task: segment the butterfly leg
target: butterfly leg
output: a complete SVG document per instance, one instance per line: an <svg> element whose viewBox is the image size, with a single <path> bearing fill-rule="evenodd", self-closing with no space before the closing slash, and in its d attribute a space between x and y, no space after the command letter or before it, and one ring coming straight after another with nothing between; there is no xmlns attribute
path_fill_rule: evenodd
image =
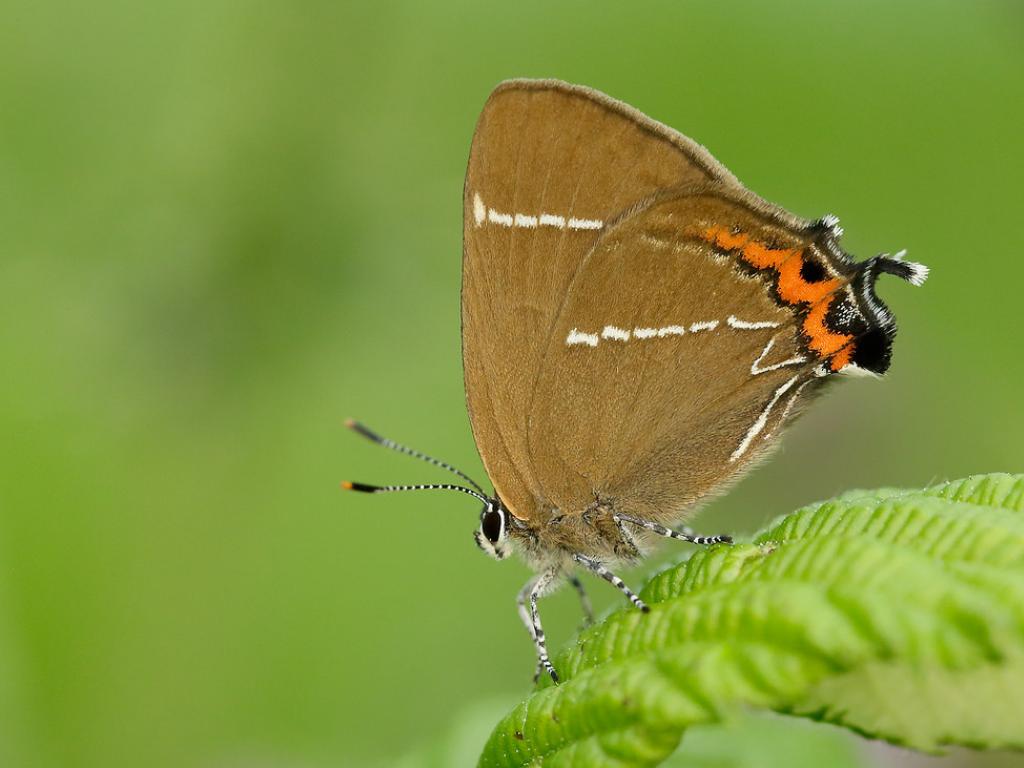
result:
<svg viewBox="0 0 1024 768"><path fill-rule="evenodd" d="M598 561L577 553L572 555L574 560L610 583L624 593L627 598L639 609L644 612L648 612L649 608L622 580Z"/></svg>
<svg viewBox="0 0 1024 768"><path fill-rule="evenodd" d="M578 594L584 616L583 628L592 624L594 620L592 606L582 583L576 575L570 576L570 582L576 590Z"/></svg>
<svg viewBox="0 0 1024 768"><path fill-rule="evenodd" d="M676 531L656 523L620 513L616 513L613 517L614 521L619 524L626 522L651 531L659 535L702 545L708 545L720 543L732 543L732 537L727 535L703 536L693 535L692 529L686 528L684 532Z"/></svg>
<svg viewBox="0 0 1024 768"><path fill-rule="evenodd" d="M547 672L555 683L560 682L557 673L550 661L547 650L544 633L537 608L537 600L548 590L558 577L559 571L555 569L551 569L533 578L525 584L518 594L517 599L517 606L522 620L534 642L538 660L537 666L534 676L535 682L543 671Z"/></svg>
<svg viewBox="0 0 1024 768"><path fill-rule="evenodd" d="M537 578L530 579L519 592L517 596L517 607L520 617L530 636L536 646L536 634L527 604L529 600L529 595L535 585ZM533 677L535 683L543 670L538 658L538 662Z"/></svg>

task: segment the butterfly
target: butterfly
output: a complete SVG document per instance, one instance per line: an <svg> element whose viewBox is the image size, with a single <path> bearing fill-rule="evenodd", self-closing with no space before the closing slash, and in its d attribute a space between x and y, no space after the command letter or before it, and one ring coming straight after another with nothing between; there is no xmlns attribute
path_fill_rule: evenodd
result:
<svg viewBox="0 0 1024 768"><path fill-rule="evenodd" d="M465 184L462 331L465 390L475 441L494 490L491 494L455 467L391 441L354 421L348 425L371 440L452 472L469 483L379 486L344 482L346 489L374 493L428 489L454 490L476 497L483 505L475 537L480 549L500 560L517 551L536 572L518 594L518 610L536 648L537 670L558 682L538 611L537 600L568 580L579 590L586 613L590 609L576 571L589 571L614 585L641 612L650 609L613 571L640 561L663 536L705 546L732 542L727 535L699 536L681 525L702 502L727 487L775 446L782 431L825 384L842 374L883 374L889 366L896 321L874 290L883 272L920 285L928 268L885 253L858 263L841 248L838 218L802 219L750 192L700 144L596 90L552 80L514 80L501 83L488 98L474 134Z"/></svg>

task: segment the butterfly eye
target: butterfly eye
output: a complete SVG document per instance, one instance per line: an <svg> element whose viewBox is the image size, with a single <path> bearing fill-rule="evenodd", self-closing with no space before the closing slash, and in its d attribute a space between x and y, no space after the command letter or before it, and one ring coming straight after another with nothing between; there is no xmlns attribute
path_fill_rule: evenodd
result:
<svg viewBox="0 0 1024 768"><path fill-rule="evenodd" d="M494 544L498 542L502 537L504 525L503 511L493 505L489 504L481 513L481 517L480 530L490 543Z"/></svg>

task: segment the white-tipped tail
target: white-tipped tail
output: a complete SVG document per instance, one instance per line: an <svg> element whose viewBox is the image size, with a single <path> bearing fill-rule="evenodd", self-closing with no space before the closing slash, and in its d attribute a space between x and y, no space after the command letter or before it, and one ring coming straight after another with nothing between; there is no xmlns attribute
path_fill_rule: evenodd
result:
<svg viewBox="0 0 1024 768"><path fill-rule="evenodd" d="M912 285L919 286L923 284L929 275L929 268L922 264L914 262L905 262L910 270L910 274L908 280Z"/></svg>
<svg viewBox="0 0 1024 768"><path fill-rule="evenodd" d="M907 250L903 249L890 256L884 255L877 257L877 262L881 270L897 276L916 286L923 285L929 274L929 268L921 263L905 261Z"/></svg>

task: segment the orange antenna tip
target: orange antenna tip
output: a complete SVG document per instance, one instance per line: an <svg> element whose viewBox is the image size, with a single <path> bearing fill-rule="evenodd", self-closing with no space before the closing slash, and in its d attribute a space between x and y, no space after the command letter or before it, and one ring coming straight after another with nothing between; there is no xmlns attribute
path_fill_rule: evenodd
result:
<svg viewBox="0 0 1024 768"><path fill-rule="evenodd" d="M348 481L344 481L340 484L342 489L356 491L366 493L376 493L385 490L394 490L394 487L384 487Z"/></svg>
<svg viewBox="0 0 1024 768"><path fill-rule="evenodd" d="M354 429L356 425L356 421L351 418L346 418L344 421L344 426L350 429Z"/></svg>

